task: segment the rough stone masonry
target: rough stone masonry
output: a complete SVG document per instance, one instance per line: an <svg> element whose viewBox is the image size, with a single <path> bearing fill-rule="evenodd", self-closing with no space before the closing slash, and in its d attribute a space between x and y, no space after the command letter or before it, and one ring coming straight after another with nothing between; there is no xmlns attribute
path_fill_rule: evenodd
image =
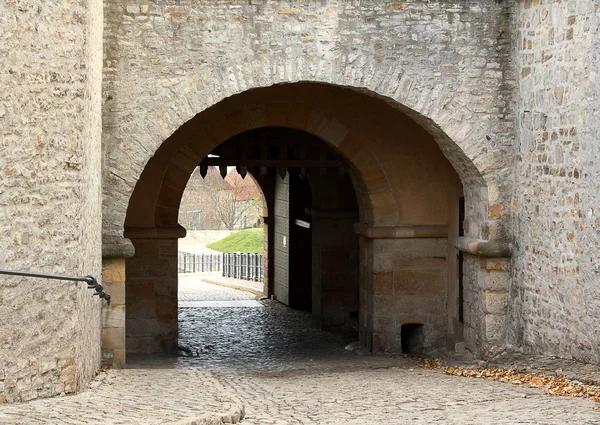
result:
<svg viewBox="0 0 600 425"><path fill-rule="evenodd" d="M600 166L598 162L600 38L598 32L600 8L595 0L547 1L273 1L267 0L198 2L82 0L57 4L31 0L6 0L0 3L0 200L1 268L101 275L101 233L108 259L104 271L124 287L123 258L132 252L123 236L127 211L136 186L148 164L174 132L222 101L252 94L252 89L311 81L350 89L395 107L431 135L460 178L465 198L465 237L469 238L464 267L464 327L461 336L474 353L484 354L513 349L600 362L600 330L593 319L600 314L599 257ZM0 401L17 401L75 391L87 383L100 363L101 305L83 286L0 278ZM265 108L264 116L242 106L204 131L198 155L208 153L226 125L244 130L261 120L277 122L280 110ZM368 192L372 230L415 224L402 222L401 194ZM125 293L107 321L114 357L124 355ZM363 175L388 181L384 161L385 149L363 144ZM371 266L381 259L375 242L364 242L364 286L374 278ZM487 257L477 248L493 242L512 246L512 257ZM177 191L145 194L155 203L167 202ZM332 121L318 134L325 139L341 127ZM156 173L157 187L163 184L161 174ZM402 137L387 146L396 149Z"/></svg>
<svg viewBox="0 0 600 425"><path fill-rule="evenodd" d="M0 5L0 174L0 232L2 243L0 251L0 268L84 276L88 274L100 277L101 261L101 141L100 94L101 90L102 6L100 1L53 3L34 1L3 1ZM92 296L85 284L0 276L0 402L12 402L73 392L85 386L97 371L100 360L100 322L101 302Z"/></svg>

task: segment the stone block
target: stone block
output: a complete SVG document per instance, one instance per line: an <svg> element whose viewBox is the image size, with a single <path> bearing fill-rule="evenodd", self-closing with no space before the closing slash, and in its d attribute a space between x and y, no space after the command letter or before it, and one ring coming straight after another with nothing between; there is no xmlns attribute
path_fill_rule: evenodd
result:
<svg viewBox="0 0 600 425"><path fill-rule="evenodd" d="M104 307L102 312L103 320L103 328L121 327L124 328L125 326L125 305L115 305L111 304Z"/></svg>
<svg viewBox="0 0 600 425"><path fill-rule="evenodd" d="M102 350L106 351L118 348L125 348L125 328L102 328Z"/></svg>
<svg viewBox="0 0 600 425"><path fill-rule="evenodd" d="M157 201L157 205L168 206L166 207L173 206L179 206L179 203L182 197L185 186L179 187L173 187L163 186L159 194L159 197Z"/></svg>
<svg viewBox="0 0 600 425"><path fill-rule="evenodd" d="M161 280L143 279L135 280L128 280L126 287L126 298L128 304L132 302L151 301L156 298L155 291L155 284Z"/></svg>
<svg viewBox="0 0 600 425"><path fill-rule="evenodd" d="M107 293L109 293L111 297L111 305L121 305L125 304L125 281L103 281L102 283Z"/></svg>
<svg viewBox="0 0 600 425"><path fill-rule="evenodd" d="M156 299L156 305L155 303L156 312L156 316L159 320L164 321L173 322L171 321L177 322L178 306L178 302L177 297L161 297Z"/></svg>
<svg viewBox="0 0 600 425"><path fill-rule="evenodd" d="M511 262L510 258L480 258L480 264L481 268L490 271L510 271Z"/></svg>
<svg viewBox="0 0 600 425"><path fill-rule="evenodd" d="M314 128L313 134L314 134L326 141L330 144L334 146L339 146L341 142L345 139L348 134L348 128L340 122L334 118L327 117L327 118L317 123L312 123L309 120L309 126L313 124ZM312 129L306 128L310 131Z"/></svg>
<svg viewBox="0 0 600 425"><path fill-rule="evenodd" d="M426 297L440 295L445 292L447 284L446 273L443 271L395 271L393 281L394 293L399 296L410 295L419 295Z"/></svg>
<svg viewBox="0 0 600 425"><path fill-rule="evenodd" d="M396 209L397 206L396 201L391 191L386 191L382 192L378 192L374 193L369 191L369 205L374 209L380 209L384 210L389 209Z"/></svg>
<svg viewBox="0 0 600 425"><path fill-rule="evenodd" d="M393 295L393 272L380 272L374 274L373 290L373 294L378 295Z"/></svg>
<svg viewBox="0 0 600 425"><path fill-rule="evenodd" d="M361 141L354 137L350 133L338 146L338 150L347 158L351 161L358 155L359 155L362 149L362 145Z"/></svg>
<svg viewBox="0 0 600 425"><path fill-rule="evenodd" d="M397 303L395 298L391 295L373 295L372 315L375 317L393 317L397 312Z"/></svg>
<svg viewBox="0 0 600 425"><path fill-rule="evenodd" d="M269 126L286 126L288 122L288 114L289 102L280 102L278 103L272 102L265 104L264 116L266 125Z"/></svg>
<svg viewBox="0 0 600 425"><path fill-rule="evenodd" d="M510 274L506 272L502 271L490 271L483 274L482 278L483 282L483 289L489 291L507 291L509 287L510 279Z"/></svg>
<svg viewBox="0 0 600 425"><path fill-rule="evenodd" d="M171 278L164 278L159 280L155 282L154 288L154 292L157 297L166 297L177 296L178 286L178 282L176 277Z"/></svg>
<svg viewBox="0 0 600 425"><path fill-rule="evenodd" d="M493 345L502 345L505 343L506 333L506 324L507 320L505 315L487 314L484 319L485 327L485 331L484 336L486 344Z"/></svg>
<svg viewBox="0 0 600 425"><path fill-rule="evenodd" d="M245 115L244 110L240 109L228 114L226 120L226 125L231 135L233 135L241 133L248 129ZM283 110L285 113L287 110L287 104L285 104L285 108ZM285 121L278 124L279 125L285 125Z"/></svg>
<svg viewBox="0 0 600 425"><path fill-rule="evenodd" d="M390 191L391 189L389 182L385 173L380 167L372 168L369 170L362 173L362 179L364 184L364 188L368 195L378 193L385 191Z"/></svg>
<svg viewBox="0 0 600 425"><path fill-rule="evenodd" d="M447 265L446 260L446 256L435 256L427 255L427 253L418 254L412 253L403 253L393 256L393 271L404 270L446 270Z"/></svg>
<svg viewBox="0 0 600 425"><path fill-rule="evenodd" d="M128 323L130 319L151 319L156 318L156 299L146 300L129 299L126 305L126 316Z"/></svg>
<svg viewBox="0 0 600 425"><path fill-rule="evenodd" d="M421 294L411 295L406 294L404 295L398 295L396 303L396 313L399 314L420 315L425 314L442 314L445 310L445 294L439 294L427 296Z"/></svg>
<svg viewBox="0 0 600 425"><path fill-rule="evenodd" d="M294 102L289 104L289 108L287 116L288 124L292 127L297 129L304 130L307 128L308 122L312 109L309 105Z"/></svg>
<svg viewBox="0 0 600 425"><path fill-rule="evenodd" d="M500 315L506 315L507 311L507 292L497 292L485 291L483 299L485 312L489 314Z"/></svg>
<svg viewBox="0 0 600 425"><path fill-rule="evenodd" d="M378 252L373 249L372 266L372 272L375 273L386 272L394 269L393 268L395 253L385 252Z"/></svg>
<svg viewBox="0 0 600 425"><path fill-rule="evenodd" d="M388 332L393 329L395 329L395 324L396 320L392 317L376 316L373 317L373 324L372 324L374 332Z"/></svg>
<svg viewBox="0 0 600 425"><path fill-rule="evenodd" d="M154 258L158 258L158 240L154 239L130 239L135 248L135 257L126 260L127 269L128 273L130 265L147 259Z"/></svg>
<svg viewBox="0 0 600 425"><path fill-rule="evenodd" d="M246 128L258 128L266 126L265 116L264 105L247 105L243 110L244 119L246 124L245 125Z"/></svg>
<svg viewBox="0 0 600 425"><path fill-rule="evenodd" d="M157 338L151 337L127 337L127 353L134 354L162 354L163 350L160 342Z"/></svg>
<svg viewBox="0 0 600 425"><path fill-rule="evenodd" d="M126 332L127 338L134 337L156 337L169 333L169 326L154 317L153 319L128 319L127 322Z"/></svg>
<svg viewBox="0 0 600 425"><path fill-rule="evenodd" d="M380 208L368 208L366 212L372 220L374 226L394 226L398 224L399 217L397 208L386 208L388 209Z"/></svg>
<svg viewBox="0 0 600 425"><path fill-rule="evenodd" d="M103 259L102 280L103 285L109 282L125 282L125 259Z"/></svg>
<svg viewBox="0 0 600 425"><path fill-rule="evenodd" d="M178 221L179 210L178 206L155 206L155 223L158 228L168 228L176 225Z"/></svg>
<svg viewBox="0 0 600 425"><path fill-rule="evenodd" d="M125 368L126 362L126 352L125 348L121 348L123 349L114 349L113 352L113 356L111 366L114 369L121 369Z"/></svg>
<svg viewBox="0 0 600 425"><path fill-rule="evenodd" d="M372 337L372 345L371 349L373 353L400 353L402 350L401 343L401 339L397 337L394 333L384 332L373 332Z"/></svg>

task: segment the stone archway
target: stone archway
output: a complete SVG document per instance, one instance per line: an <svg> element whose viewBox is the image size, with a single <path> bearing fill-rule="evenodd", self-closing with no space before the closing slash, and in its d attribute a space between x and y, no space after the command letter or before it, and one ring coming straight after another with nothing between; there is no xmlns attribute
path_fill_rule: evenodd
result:
<svg viewBox="0 0 600 425"><path fill-rule="evenodd" d="M486 182L479 171L462 150L432 122L414 111L362 91L317 83L295 83L250 90L226 99L190 119L161 144L143 170L131 196L124 225L126 237L138 240L153 240L150 257L155 265L162 255L168 270L176 239L184 234L177 222L179 200L191 171L218 144L244 131L267 126L284 127L304 131L325 141L350 163L360 208L360 217L355 229L361 234L361 337L367 346L377 352L400 350L402 326L406 324L423 324L423 344L428 348L450 346L465 339L466 346L476 354L502 344L503 306L490 311L485 304L485 274L494 273L493 281L506 274L506 262L494 261L489 267L474 256L467 256L464 266L464 324L459 319L456 254L453 241L458 234L458 201L465 193L465 234L477 239L497 231L488 221ZM176 321L176 304L171 300L152 306L158 314ZM150 351L170 351L150 334L154 347ZM501 284L492 290L500 301L506 290ZM141 270L128 267L128 279ZM464 249L477 254L482 244ZM154 277L164 282L168 277L155 273ZM143 265L144 273L154 273Z"/></svg>

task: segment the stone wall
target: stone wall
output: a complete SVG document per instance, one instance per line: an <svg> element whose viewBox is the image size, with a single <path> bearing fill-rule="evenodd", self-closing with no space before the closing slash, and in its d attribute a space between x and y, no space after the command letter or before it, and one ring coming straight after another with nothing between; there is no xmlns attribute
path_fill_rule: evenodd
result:
<svg viewBox="0 0 600 425"><path fill-rule="evenodd" d="M483 1L479 2L416 1L410 2L344 1L321 2L306 0L294 2L233 0L224 2L156 1L145 4L118 0L105 3L105 37L103 135L105 155L103 229L108 238L119 238L126 226L152 228L171 221L177 208L178 184L189 164L196 162L235 131L246 131L262 123L306 129L336 146L345 136L338 131L344 126L357 128L375 99L412 119L432 137L462 180L466 201L466 235L477 239L504 239L509 228L508 216L512 195L514 78L511 49L514 2ZM369 131L361 131L357 141L348 136L338 149L347 151L372 191L363 222L377 226L391 226L421 223L416 210L404 204L407 192L427 193L406 186L390 156L374 153L374 144L391 123L380 116L370 120ZM297 88L290 98L261 98L262 94L299 82L327 83L322 91L331 90L330 98L317 89L309 99ZM470 334L480 334L486 313L479 296L470 316ZM365 97L353 96L359 105L352 110L332 92L346 87ZM392 142L385 138L403 159L401 147L412 133L399 131ZM428 189L439 186L439 180L427 174L419 181ZM283 122L287 117L299 118L312 107L310 122ZM469 261L471 275L481 277L478 260ZM389 171L378 168L384 162L396 182L387 181ZM481 281L472 282L475 291L481 292ZM382 186L393 186L393 199ZM327 119L319 114L318 109L327 110Z"/></svg>
<svg viewBox="0 0 600 425"><path fill-rule="evenodd" d="M515 240L514 270L510 294L510 314L509 343L523 350L600 362L600 329L597 324L600 313L600 199L600 144L598 139L600 132L599 92L600 44L598 2L580 0L576 1L519 2L517 49L518 76L520 80L518 102L518 133L519 139L515 190L512 208Z"/></svg>
<svg viewBox="0 0 600 425"><path fill-rule="evenodd" d="M102 57L102 3L96 0L69 2L13 1L0 2L0 58L0 215L0 233L3 242L0 257L1 268L100 277L101 268L100 101ZM0 403L26 400L75 391L85 385L95 373L100 363L100 315L101 303L83 283L16 278L0 276Z"/></svg>
<svg viewBox="0 0 600 425"><path fill-rule="evenodd" d="M104 175L104 232L109 236L121 237L130 196L144 168L159 146L175 131L199 113L228 97L254 88L289 82L312 81L357 88L381 96L408 113L432 134L463 180L477 185L474 193L487 211L487 191L480 189L489 185L494 211L507 211L511 194L510 179L514 121L511 106L514 90L510 51L511 2L482 1L478 2L417 1L413 2L339 1L318 2L307 0L296 2L231 0L226 2L208 2L180 1L176 6L167 1L133 4L124 0L106 2L103 130L106 169ZM494 227L477 220L473 210L469 209L468 235L485 238ZM490 214L492 221L502 221L507 217Z"/></svg>

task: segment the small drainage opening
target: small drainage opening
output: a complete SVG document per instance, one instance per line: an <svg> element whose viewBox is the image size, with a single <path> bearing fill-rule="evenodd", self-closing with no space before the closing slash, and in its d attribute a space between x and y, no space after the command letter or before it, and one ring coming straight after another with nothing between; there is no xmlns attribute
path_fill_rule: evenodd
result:
<svg viewBox="0 0 600 425"><path fill-rule="evenodd" d="M401 326L401 344L403 353L417 353L422 351L423 341L424 338L423 333L423 324L408 323Z"/></svg>

